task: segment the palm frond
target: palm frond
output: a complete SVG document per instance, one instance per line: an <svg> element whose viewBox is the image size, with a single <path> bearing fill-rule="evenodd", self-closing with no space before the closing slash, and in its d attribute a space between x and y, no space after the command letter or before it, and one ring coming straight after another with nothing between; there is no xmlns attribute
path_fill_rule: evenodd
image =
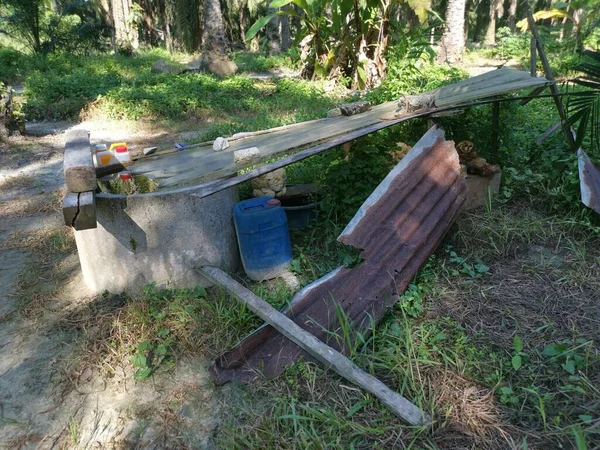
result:
<svg viewBox="0 0 600 450"><path fill-rule="evenodd" d="M576 66L576 70L580 71L582 75L572 80L572 83L585 91L579 92L577 96L570 96L567 106L569 117L565 124L565 127L575 127L577 123L577 137L575 143L577 147L581 146L587 134L590 136L590 143L592 152L600 150L600 135L599 131L600 123L600 53L587 50L583 52L586 58L583 62Z"/></svg>

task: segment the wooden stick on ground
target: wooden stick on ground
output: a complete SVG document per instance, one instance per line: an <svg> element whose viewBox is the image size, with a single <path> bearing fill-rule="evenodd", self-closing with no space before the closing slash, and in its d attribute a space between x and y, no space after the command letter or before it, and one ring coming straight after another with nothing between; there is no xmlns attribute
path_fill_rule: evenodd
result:
<svg viewBox="0 0 600 450"><path fill-rule="evenodd" d="M327 367L331 367L340 375L376 397L391 411L396 415L412 425L427 425L431 423L431 417L405 398L390 389L378 379L363 371L346 357L322 342L314 336L300 327L286 316L278 311L261 298L257 296L237 282L226 273L219 268L205 266L201 268L201 272L212 281L226 288L228 292L241 302L247 305L249 309L271 325L286 337L313 356Z"/></svg>

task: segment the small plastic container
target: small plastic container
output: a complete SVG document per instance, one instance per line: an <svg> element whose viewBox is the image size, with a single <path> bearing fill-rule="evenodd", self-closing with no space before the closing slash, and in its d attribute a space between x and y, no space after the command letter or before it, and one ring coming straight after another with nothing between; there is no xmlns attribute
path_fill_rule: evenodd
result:
<svg viewBox="0 0 600 450"><path fill-rule="evenodd" d="M123 166L127 166L132 164L132 161L131 156L126 145L121 145L114 147L114 153L116 158Z"/></svg>
<svg viewBox="0 0 600 450"><path fill-rule="evenodd" d="M249 278L256 281L272 279L284 273L292 259L292 253L286 215L278 200L265 196L240 202L234 206L234 221L242 263L245 271Z"/></svg>
<svg viewBox="0 0 600 450"><path fill-rule="evenodd" d="M95 156L97 166L104 166L116 163L118 161L113 152L109 150L105 149L96 151Z"/></svg>

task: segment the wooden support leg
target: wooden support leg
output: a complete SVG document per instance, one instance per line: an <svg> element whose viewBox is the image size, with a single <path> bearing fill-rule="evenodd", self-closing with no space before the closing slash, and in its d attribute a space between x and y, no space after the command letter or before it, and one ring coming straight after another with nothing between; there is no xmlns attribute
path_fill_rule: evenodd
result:
<svg viewBox="0 0 600 450"><path fill-rule="evenodd" d="M500 102L493 102L492 105L491 130L491 136L492 144L491 151L492 163L498 163L499 157L499 130L500 108Z"/></svg>
<svg viewBox="0 0 600 450"><path fill-rule="evenodd" d="M530 74L533 78L537 76L537 65L536 54L537 46L536 39L533 35L530 40Z"/></svg>

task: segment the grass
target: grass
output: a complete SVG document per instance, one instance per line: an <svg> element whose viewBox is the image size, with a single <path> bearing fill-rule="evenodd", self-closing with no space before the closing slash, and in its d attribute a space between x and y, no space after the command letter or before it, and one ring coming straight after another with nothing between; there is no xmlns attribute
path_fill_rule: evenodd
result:
<svg viewBox="0 0 600 450"><path fill-rule="evenodd" d="M25 114L29 120L43 120L81 118L102 120L107 119L160 120L175 121L193 118L211 129L206 136L200 136L200 140L221 135L229 135L239 131L251 131L325 116L336 100L326 94L319 84L285 79L265 81L249 78L243 74L223 80L203 73L171 74L151 73L151 65L158 57L173 61L178 59L178 55L172 56L158 50L140 52L136 57L97 55L90 57L68 57L56 54L30 68L25 79L26 93ZM238 56L252 70L250 62L273 67L280 64L273 62L274 58L250 57L242 54ZM284 64L285 57L281 57L279 63Z"/></svg>

